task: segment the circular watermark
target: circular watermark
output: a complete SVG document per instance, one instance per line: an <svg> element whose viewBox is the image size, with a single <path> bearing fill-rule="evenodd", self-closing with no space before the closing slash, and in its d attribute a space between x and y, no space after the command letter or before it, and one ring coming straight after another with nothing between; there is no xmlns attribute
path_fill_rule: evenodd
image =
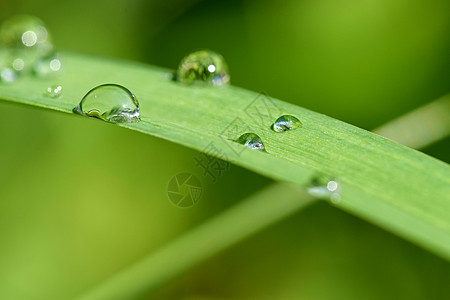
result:
<svg viewBox="0 0 450 300"><path fill-rule="evenodd" d="M169 200L177 207L187 208L192 206L198 202L201 196L202 192L202 188L201 183L196 176L190 173L181 173L171 178L168 184L167 191Z"/></svg>

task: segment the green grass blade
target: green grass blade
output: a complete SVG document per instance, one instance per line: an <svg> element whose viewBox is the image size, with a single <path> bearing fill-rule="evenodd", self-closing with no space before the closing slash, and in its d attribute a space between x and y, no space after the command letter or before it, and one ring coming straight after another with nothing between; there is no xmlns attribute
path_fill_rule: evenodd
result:
<svg viewBox="0 0 450 300"><path fill-rule="evenodd" d="M178 238L173 242L144 258L79 298L80 300L121 299L135 299L149 291L154 289L173 277L189 269L208 258L272 224L294 213L314 201L312 197L298 189L284 184L274 184L247 198L231 208Z"/></svg>
<svg viewBox="0 0 450 300"><path fill-rule="evenodd" d="M399 117L373 130L373 132L415 149L420 149L429 145L450 135L450 95L446 95L440 98Z"/></svg>
<svg viewBox="0 0 450 300"><path fill-rule="evenodd" d="M448 164L374 134L320 114L277 100L273 100L274 105L267 107L262 102L252 102L259 94L235 87L217 88L184 86L168 79L170 72L153 67L135 63L109 60L65 53L65 71L60 78L52 80L25 77L12 84L0 86L0 98L7 100L49 108L70 113L87 91L97 85L110 82L124 85L135 93L141 104L142 122L121 126L170 140L201 151L212 143L224 158L248 169L276 180L290 182L306 187L317 172L337 177L342 185L340 208L366 219L450 260L450 169ZM261 135L268 153L246 150L239 155L234 152L245 148L230 141L245 131L251 131ZM291 132L275 133L270 129L271 123L281 114L292 114L304 122L302 127ZM47 98L44 94L49 84L62 84L64 95L62 99ZM260 119L251 119L244 111L251 104L263 112ZM228 131L230 124L235 124L237 129Z"/></svg>
<svg viewBox="0 0 450 300"><path fill-rule="evenodd" d="M242 200L241 204L226 212L175 240L155 253L153 253L87 292L81 299L114 299L115 295L129 296L148 292L206 259L214 255L219 251L232 246L239 240L243 240L244 236L249 236L265 228L273 222L281 219L292 213L291 209L296 211L303 207L296 204L302 203L306 206L312 199L307 198L301 202L291 202L289 197L300 197L301 193L286 185L280 184L275 184L270 187L258 192L247 199ZM416 120L424 117L424 110L429 118L432 113L442 115L442 102L447 100L442 98L406 114L378 128L382 131L386 128L391 138L401 137L405 129L405 120ZM276 200L277 207L284 207L284 214L276 214L269 212L268 217L262 217L260 222L253 223L253 227L249 231L248 220L245 214L250 212L254 221L256 212L260 218L261 214L267 213L266 208L270 211L275 199L280 199L282 203ZM214 239L218 240L220 247L208 247L194 250L195 257L182 255L187 247L197 246L197 241L208 241L215 244ZM421 136L415 140L416 145L422 145L425 141L429 142L430 138L426 136ZM440 106L440 110L430 111L429 107L435 107ZM165 260L160 258L169 257L178 257L174 260ZM435 142L441 135L432 133ZM389 215L384 222L390 222ZM156 276L157 269L161 271ZM239 215L244 218L240 221ZM439 117L437 122L443 120ZM435 123L433 128L438 128ZM291 207L292 203L296 207ZM165 275L160 277L161 273Z"/></svg>

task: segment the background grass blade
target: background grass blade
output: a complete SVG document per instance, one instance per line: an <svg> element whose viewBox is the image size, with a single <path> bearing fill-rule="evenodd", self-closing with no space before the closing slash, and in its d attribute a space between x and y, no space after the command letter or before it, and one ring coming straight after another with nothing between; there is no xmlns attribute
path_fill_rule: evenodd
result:
<svg viewBox="0 0 450 300"><path fill-rule="evenodd" d="M82 300L99 299L135 299L175 276L193 267L203 260L261 230L277 221L282 219L313 202L314 198L297 188L283 184L274 184L256 193L235 206L201 225L178 238L173 242L146 257L87 293L78 299Z"/></svg>
<svg viewBox="0 0 450 300"><path fill-rule="evenodd" d="M338 178L342 186L341 201L337 206L356 215L361 216L450 260L450 169L448 165L421 153L366 131L317 113L277 100L269 100L264 96L235 87L215 88L184 86L170 80L170 72L156 68L129 62L122 62L65 53L65 71L60 78L50 79L22 78L13 84L0 86L0 95L2 99L45 107L70 113L87 91L97 85L109 82L122 84L135 93L141 104L142 122L121 126L167 139L201 151L212 143L221 153L212 153L243 167L274 179L306 186L317 173L323 173ZM248 130L260 134L266 146L267 153L251 151L230 141ZM275 133L269 128L275 118L286 113L296 116L303 122L303 127L291 132ZM62 84L64 92L63 99L54 99L43 96L49 84ZM257 109L261 114L246 114Z"/></svg>
<svg viewBox="0 0 450 300"><path fill-rule="evenodd" d="M146 293L156 288L165 282L191 268L220 251L232 246L237 242L264 229L272 223L286 217L311 203L314 198L290 185L280 184L274 184L244 200L237 206L225 212L177 239L155 253L150 254L133 265L85 293L80 299L119 299ZM425 119L430 120L433 115L437 116L430 130L433 132L428 136L423 134L415 137L414 142L417 147L436 141L443 137L442 133L449 125L443 117L442 109L448 109L448 99L443 97L425 106L408 113L378 128L378 132L387 132L391 139L402 139L408 123ZM274 202L277 208L283 207L283 213L269 211ZM247 212L251 217L253 226L249 229ZM208 241L208 248L196 241ZM188 252L188 256L184 255L186 249L196 249ZM163 259L166 257L176 257L176 259ZM261 219L257 222L253 222L257 219Z"/></svg>
<svg viewBox="0 0 450 300"><path fill-rule="evenodd" d="M450 95L446 95L436 100L397 118L380 127L376 128L373 132L415 149L420 149L448 136L450 133Z"/></svg>

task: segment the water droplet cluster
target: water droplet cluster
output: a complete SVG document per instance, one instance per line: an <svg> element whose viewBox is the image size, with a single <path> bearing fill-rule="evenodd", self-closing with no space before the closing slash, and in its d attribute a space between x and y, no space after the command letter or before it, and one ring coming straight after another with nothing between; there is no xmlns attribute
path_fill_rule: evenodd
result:
<svg viewBox="0 0 450 300"><path fill-rule="evenodd" d="M4 82L13 82L22 74L34 73L37 76L48 76L57 73L61 68L61 62L55 51L49 32L42 21L34 16L24 15L18 15L5 20L0 27L0 68L1 80Z"/></svg>
<svg viewBox="0 0 450 300"><path fill-rule="evenodd" d="M46 96L50 97L51 98L58 98L62 96L62 86L58 85L54 85L47 88Z"/></svg>
<svg viewBox="0 0 450 300"><path fill-rule="evenodd" d="M115 84L104 84L91 89L83 98L79 104L73 111L84 116L96 118L113 123L131 123L140 121L140 109L138 100L132 92L123 86ZM177 81L186 84L192 84L216 86L228 85L230 78L228 72L228 68L222 56L214 52L207 50L192 52L181 60L177 73ZM35 69L37 73L45 73L52 68L52 59L48 58L40 62L44 65L37 64ZM252 140L253 136L248 136L248 140L243 143L252 149L265 150L261 140ZM245 139L244 135L240 138L241 142Z"/></svg>
<svg viewBox="0 0 450 300"><path fill-rule="evenodd" d="M291 115L282 115L272 124L271 128L276 132L282 132L296 129L302 125L301 121L297 118ZM251 149L256 150L266 151L264 144L260 136L254 133L244 133L235 140L234 141L247 147Z"/></svg>
<svg viewBox="0 0 450 300"><path fill-rule="evenodd" d="M36 76L47 77L58 73L61 69L61 60L55 51L49 34L43 22L36 17L25 15L19 15L4 21L0 28L0 81L8 83L13 82L23 73L30 72ZM93 88L83 97L78 106L74 108L74 112L87 117L96 118L112 123L131 123L140 121L140 107L137 98L129 89L117 84L104 84ZM176 80L181 83L208 86L225 86L229 84L230 78L228 67L223 57L218 53L208 50L199 50L186 55L179 64L176 75ZM340 203L340 183L335 179L324 176L317 176L311 183L308 192L315 197L329 199L334 203ZM293 130L302 126L302 122L297 117L290 115L282 115L275 120L271 127L277 133ZM266 148L260 136L251 132L246 132L238 137L235 142L253 150L266 152ZM52 85L47 88L45 95L51 98L60 98L62 94L62 85Z"/></svg>

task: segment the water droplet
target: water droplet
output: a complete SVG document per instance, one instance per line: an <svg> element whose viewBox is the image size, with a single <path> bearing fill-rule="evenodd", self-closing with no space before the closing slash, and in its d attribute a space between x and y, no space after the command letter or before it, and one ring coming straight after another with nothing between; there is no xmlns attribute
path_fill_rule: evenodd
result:
<svg viewBox="0 0 450 300"><path fill-rule="evenodd" d="M46 96L53 98L58 98L62 96L62 86L58 85L54 85L47 88Z"/></svg>
<svg viewBox="0 0 450 300"><path fill-rule="evenodd" d="M47 30L43 22L39 19L35 17L26 15L18 15L5 20L0 28L0 45L7 51L9 56L12 57L10 64L17 71L30 70L34 63L42 57L51 53L54 48Z"/></svg>
<svg viewBox="0 0 450 300"><path fill-rule="evenodd" d="M16 80L17 78L17 73L13 70L10 68L4 68L0 70L0 77L2 82L10 83Z"/></svg>
<svg viewBox="0 0 450 300"><path fill-rule="evenodd" d="M295 129L301 126L302 122L297 118L291 115L283 115L278 118L275 122L272 127L274 131L279 132L281 132Z"/></svg>
<svg viewBox="0 0 450 300"><path fill-rule="evenodd" d="M189 54L182 59L177 70L177 80L186 84L200 84L217 86L221 86L229 84L230 78L227 65L223 57L219 54L209 50L199 50L201 51L196 51Z"/></svg>
<svg viewBox="0 0 450 300"><path fill-rule="evenodd" d="M25 65L25 61L21 58L17 58L13 60L12 65L13 69L17 71L22 71L24 69Z"/></svg>
<svg viewBox="0 0 450 300"><path fill-rule="evenodd" d="M22 39L22 43L27 47L31 47L35 45L37 42L38 38L36 32L28 30L23 33L21 39Z"/></svg>
<svg viewBox="0 0 450 300"><path fill-rule="evenodd" d="M58 74L61 69L62 66L61 61L58 55L54 53L54 54L46 56L43 57L36 62L33 68L33 74L40 77L47 77Z"/></svg>
<svg viewBox="0 0 450 300"><path fill-rule="evenodd" d="M0 28L0 41L5 47L14 48L30 48L35 47L44 50L51 50L53 47L49 34L43 22L39 18L28 15L17 15L5 20Z"/></svg>
<svg viewBox="0 0 450 300"><path fill-rule="evenodd" d="M138 101L133 93L123 86L115 84L103 84L92 89L85 95L78 106L74 110L74 112L85 116L97 118L112 123L131 123L140 121L140 110Z"/></svg>
<svg viewBox="0 0 450 300"><path fill-rule="evenodd" d="M265 147L263 143L261 138L257 135L253 133L244 133L234 142L236 142L254 150L265 151Z"/></svg>
<svg viewBox="0 0 450 300"><path fill-rule="evenodd" d="M329 199L332 203L336 204L341 201L340 191L341 193L341 184L335 178L323 175L318 175L313 179L309 188L308 189L309 194L315 197L325 199Z"/></svg>

